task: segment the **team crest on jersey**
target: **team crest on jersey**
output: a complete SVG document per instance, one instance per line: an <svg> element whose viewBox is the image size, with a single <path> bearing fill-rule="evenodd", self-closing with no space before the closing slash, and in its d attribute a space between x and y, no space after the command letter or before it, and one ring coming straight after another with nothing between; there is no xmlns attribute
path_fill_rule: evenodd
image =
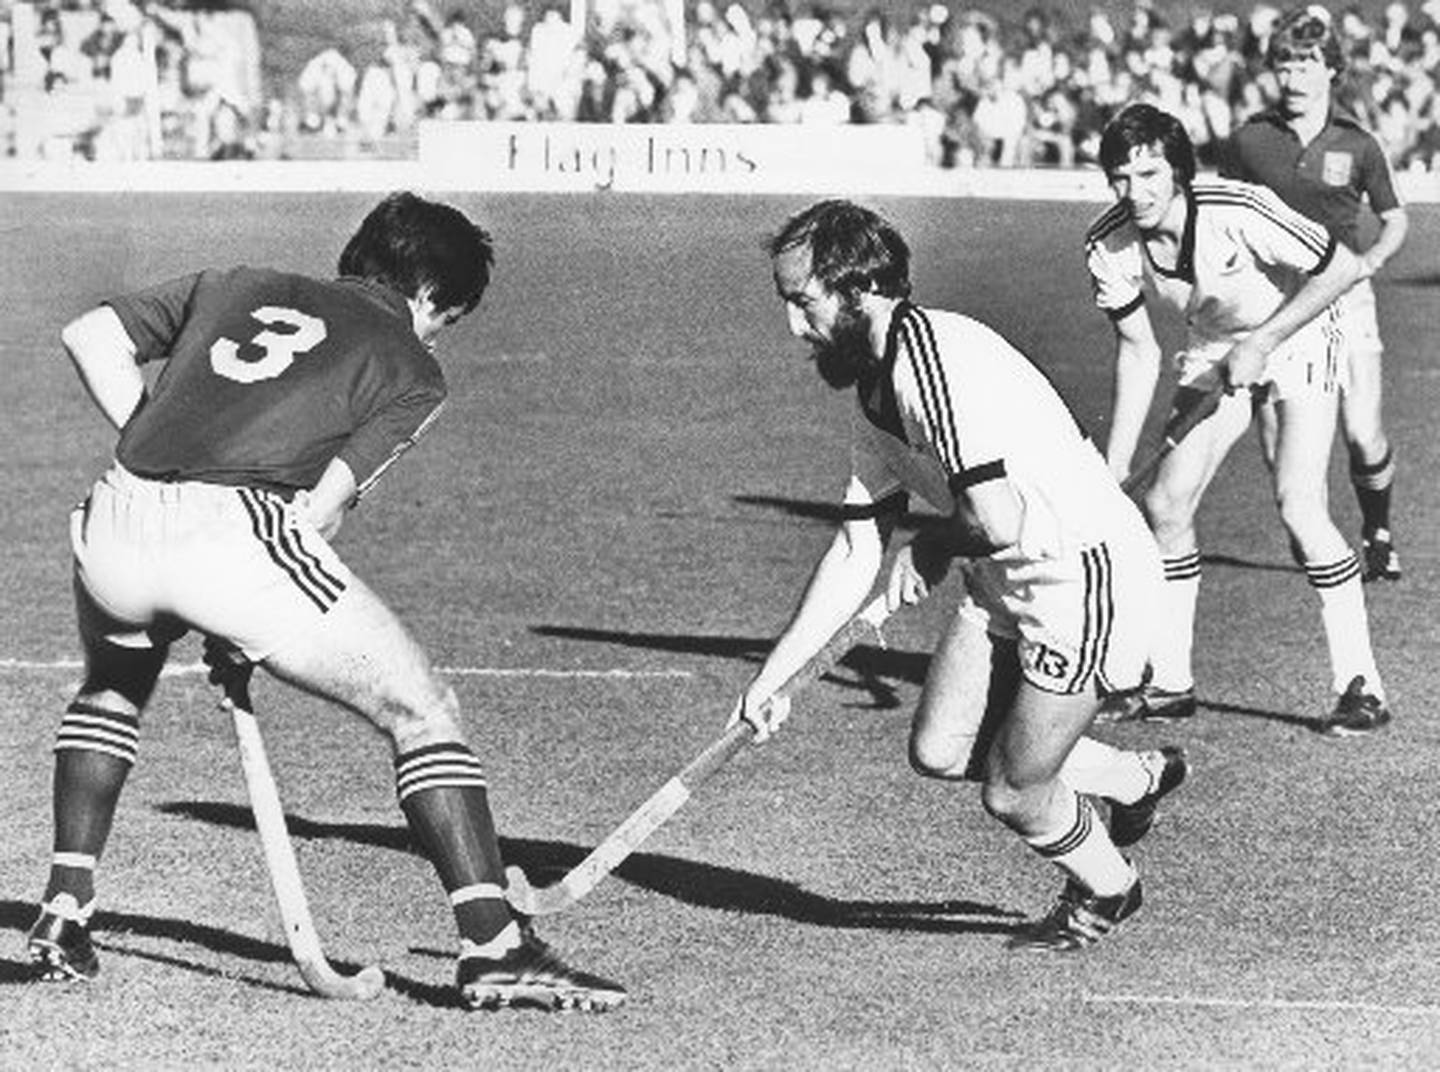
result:
<svg viewBox="0 0 1440 1072"><path fill-rule="evenodd" d="M1324 153L1322 164L1322 180L1326 185L1335 186L1347 186L1351 180L1353 169L1353 156L1346 152L1328 151Z"/></svg>

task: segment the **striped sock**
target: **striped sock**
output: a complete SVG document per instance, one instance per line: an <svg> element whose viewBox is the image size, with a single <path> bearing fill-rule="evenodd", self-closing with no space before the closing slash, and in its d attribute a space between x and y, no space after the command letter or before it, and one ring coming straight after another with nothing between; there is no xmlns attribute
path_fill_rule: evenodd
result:
<svg viewBox="0 0 1440 1072"><path fill-rule="evenodd" d="M1393 446L1379 462L1368 465L1352 455L1350 463L1350 478L1362 516L1362 530L1367 534L1390 529L1390 520L1392 489L1396 470Z"/></svg>
<svg viewBox="0 0 1440 1072"><path fill-rule="evenodd" d="M398 755L395 760L397 796L412 833L435 868L451 902L461 940L483 945L495 939L513 920L504 895L503 865L488 803L486 780L479 759L461 742L441 742Z"/></svg>
<svg viewBox="0 0 1440 1072"><path fill-rule="evenodd" d="M1099 796L1123 803L1133 803L1150 791L1152 779L1150 769L1142 753L1120 749L1090 737L1082 737L1075 743L1060 770L1059 777L1068 787L1080 794Z"/></svg>
<svg viewBox="0 0 1440 1072"><path fill-rule="evenodd" d="M1135 870L1114 845L1090 801L1072 792L1061 794L1061 814L1052 830L1024 839L1039 855L1055 864L1097 896L1105 897L1117 895L1129 889L1137 877Z"/></svg>
<svg viewBox="0 0 1440 1072"><path fill-rule="evenodd" d="M54 747L54 854L44 897L47 902L59 894L69 894L82 906L94 900L94 871L108 839L122 788L138 756L139 717L107 710L87 701L77 700L68 707L59 726Z"/></svg>
<svg viewBox="0 0 1440 1072"><path fill-rule="evenodd" d="M1332 688L1341 694L1355 675L1366 678L1367 690L1384 700L1384 692L1373 654L1360 566L1357 556L1351 550L1343 558L1327 563L1305 562L1304 567L1309 582L1320 597L1323 624L1332 670Z"/></svg>
<svg viewBox="0 0 1440 1072"><path fill-rule="evenodd" d="M1193 687L1192 653L1197 602L1202 573L1199 549L1177 555L1163 556L1162 563L1165 583L1162 589L1164 630L1158 636L1152 655L1152 685L1167 691L1180 692Z"/></svg>

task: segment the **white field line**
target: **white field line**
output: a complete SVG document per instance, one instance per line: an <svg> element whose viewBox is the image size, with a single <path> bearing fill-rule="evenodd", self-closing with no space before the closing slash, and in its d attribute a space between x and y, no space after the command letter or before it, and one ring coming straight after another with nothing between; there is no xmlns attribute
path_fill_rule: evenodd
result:
<svg viewBox="0 0 1440 1072"><path fill-rule="evenodd" d="M576 680L594 679L607 680L673 679L688 679L694 677L693 673L682 670L572 669L509 667L441 666L436 669L444 675L467 677L513 678ZM25 671L74 671L83 669L83 661L78 659L32 660L5 658L0 660L0 670ZM200 661L191 663L167 665L162 672L162 676L176 676L204 674L207 668Z"/></svg>
<svg viewBox="0 0 1440 1072"><path fill-rule="evenodd" d="M1091 1004L1146 1005L1181 1007L1201 1009L1229 1009L1249 1011L1261 1011L1347 1013L1360 1013L1422 1017L1440 1017L1440 1006L1385 1005L1381 1004L1339 1001L1268 999L1228 999L1187 996L1127 995L1092 995L1084 995L1082 1001Z"/></svg>

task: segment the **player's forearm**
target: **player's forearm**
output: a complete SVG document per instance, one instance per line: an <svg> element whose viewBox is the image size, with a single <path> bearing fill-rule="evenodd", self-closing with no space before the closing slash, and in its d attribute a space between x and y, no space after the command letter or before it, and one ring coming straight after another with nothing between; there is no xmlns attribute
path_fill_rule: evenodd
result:
<svg viewBox="0 0 1440 1072"><path fill-rule="evenodd" d="M1311 321L1359 280L1362 272L1359 260L1345 246L1337 246L1324 270L1306 280L1305 284L1266 321L1252 332L1246 342L1249 347L1267 355L1302 327Z"/></svg>
<svg viewBox="0 0 1440 1072"><path fill-rule="evenodd" d="M1138 342L1122 339L1118 346L1112 398L1111 425L1106 447L1106 458L1111 470L1119 476L1127 475L1139 442L1159 378L1160 356L1158 345L1144 345Z"/></svg>
<svg viewBox="0 0 1440 1072"><path fill-rule="evenodd" d="M145 384L135 359L136 348L116 313L109 306L100 306L71 321L61 332L61 342L89 394L99 409L117 430L123 428L144 398Z"/></svg>
<svg viewBox="0 0 1440 1072"><path fill-rule="evenodd" d="M813 572L791 621L783 631L747 690L754 695L768 695L778 689L798 670L807 663L858 610L873 586L884 552L874 523L849 523L838 533Z"/></svg>
<svg viewBox="0 0 1440 1072"><path fill-rule="evenodd" d="M300 504L309 521L329 540L338 531L346 511L354 500L357 492L357 483L353 472L345 461L335 457L328 465L316 485L300 498Z"/></svg>
<svg viewBox="0 0 1440 1072"><path fill-rule="evenodd" d="M1380 228L1375 241L1360 257L1363 277L1368 278L1376 274L1393 255L1399 251L1408 234L1408 215L1402 207L1382 214Z"/></svg>
<svg viewBox="0 0 1440 1072"><path fill-rule="evenodd" d="M986 557L1018 542L1023 518L1023 510L1020 499L1007 478L989 480L971 487L955 498L955 504L946 526L950 552L955 556L970 558Z"/></svg>

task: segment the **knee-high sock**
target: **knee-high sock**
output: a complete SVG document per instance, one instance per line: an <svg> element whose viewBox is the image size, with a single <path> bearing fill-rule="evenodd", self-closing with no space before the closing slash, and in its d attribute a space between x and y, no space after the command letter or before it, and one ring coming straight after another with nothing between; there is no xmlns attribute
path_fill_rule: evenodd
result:
<svg viewBox="0 0 1440 1072"><path fill-rule="evenodd" d="M123 786L138 755L139 721L136 716L109 711L83 701L74 701L65 712L56 735L52 805L54 830L52 862L44 896L46 902L62 892L72 895L80 906L87 906L95 899L94 870L107 842Z"/></svg>
<svg viewBox="0 0 1440 1072"><path fill-rule="evenodd" d="M1123 803L1134 803L1153 789L1158 778L1156 759L1160 753L1122 750L1093 738L1083 737L1077 741L1061 768L1059 778L1076 793L1098 796ZM1163 757L1158 763L1163 769Z"/></svg>
<svg viewBox="0 0 1440 1072"><path fill-rule="evenodd" d="M1388 532L1390 525L1390 508L1395 470L1394 451L1392 446L1378 463L1366 464L1363 459L1353 454L1350 459L1350 478L1362 516L1362 529L1367 534L1382 531Z"/></svg>
<svg viewBox="0 0 1440 1072"><path fill-rule="evenodd" d="M435 868L450 901L462 941L485 946L510 926L512 917L504 897L505 881L502 861L488 801L485 777L479 759L462 743L446 742L418 748L395 757L397 796L412 833Z"/></svg>
<svg viewBox="0 0 1440 1072"><path fill-rule="evenodd" d="M1136 871L1115 846L1091 803L1072 791L1067 789L1054 795L1054 814L1042 833L1024 839L1040 855L1055 864L1071 877L1098 896L1113 896L1127 890L1136 879Z"/></svg>
<svg viewBox="0 0 1440 1072"><path fill-rule="evenodd" d="M1194 686L1192 659L1196 610L1201 576L1200 553L1196 550L1179 555L1162 558L1165 582L1162 595L1165 628L1157 638L1152 655L1152 685L1168 691L1182 691Z"/></svg>
<svg viewBox="0 0 1440 1072"><path fill-rule="evenodd" d="M1384 692L1372 648L1359 561L1351 551L1344 558L1328 563L1305 562L1304 567L1308 580L1320 598L1322 619L1332 671L1333 689L1342 693L1353 677L1362 676L1366 678L1367 690L1383 698Z"/></svg>

